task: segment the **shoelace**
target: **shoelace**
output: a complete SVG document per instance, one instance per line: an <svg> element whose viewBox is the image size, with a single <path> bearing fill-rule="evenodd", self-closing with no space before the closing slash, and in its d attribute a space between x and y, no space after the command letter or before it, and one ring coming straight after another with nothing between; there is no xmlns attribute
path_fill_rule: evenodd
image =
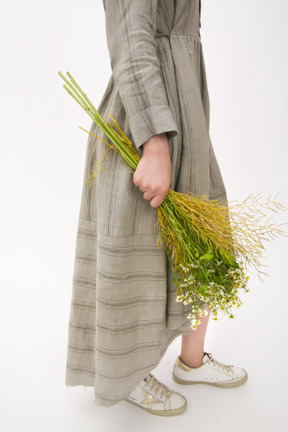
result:
<svg viewBox="0 0 288 432"><path fill-rule="evenodd" d="M206 353L208 357L209 358L208 363L212 363L215 366L225 371L225 372L232 373L233 375L233 370L231 366L232 365L226 365L220 362L213 358L212 354L210 354Z"/></svg>
<svg viewBox="0 0 288 432"><path fill-rule="evenodd" d="M160 395L161 399L165 394L166 401L170 398L173 392L173 390L169 389L166 385L160 382L150 373L146 378L146 385L150 385L150 390L152 390L155 386L155 394L157 394L160 390Z"/></svg>

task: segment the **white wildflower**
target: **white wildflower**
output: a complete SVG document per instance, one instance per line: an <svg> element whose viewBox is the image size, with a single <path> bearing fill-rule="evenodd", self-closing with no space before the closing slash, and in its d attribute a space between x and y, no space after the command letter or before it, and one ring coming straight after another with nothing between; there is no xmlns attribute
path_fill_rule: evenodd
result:
<svg viewBox="0 0 288 432"><path fill-rule="evenodd" d="M199 313L201 317L204 317L208 315L208 311L209 310L205 309L203 310Z"/></svg>

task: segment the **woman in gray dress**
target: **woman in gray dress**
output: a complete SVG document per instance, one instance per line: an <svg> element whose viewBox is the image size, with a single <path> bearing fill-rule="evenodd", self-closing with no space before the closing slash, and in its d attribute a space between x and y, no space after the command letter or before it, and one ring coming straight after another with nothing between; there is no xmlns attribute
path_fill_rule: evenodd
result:
<svg viewBox="0 0 288 432"><path fill-rule="evenodd" d="M246 370L217 362L210 353L204 353L204 339L209 317L209 312L196 331L191 331L188 315L191 306L175 302L175 288L165 252L157 246L157 235L154 231L158 208L170 188L183 193L191 192L227 203L226 193L221 174L212 146L209 134L209 99L200 32L201 2L196 0L102 0L105 11L107 44L111 61L112 74L98 109L107 121L111 112L142 157L133 176L116 152L109 152L103 162L104 170L99 173L95 185L89 190L87 180L95 163L105 152L105 143L89 135L87 146L85 168L77 234L67 354L66 386L82 385L94 387L95 405L111 406L122 401L128 401L154 414L173 415L182 413L186 408L186 399L156 379L151 372L158 364L172 341L182 334L182 346L173 368L173 379L181 384L203 383L225 387L231 387L242 384L247 378ZM104 138L101 131L93 122L90 132Z"/></svg>

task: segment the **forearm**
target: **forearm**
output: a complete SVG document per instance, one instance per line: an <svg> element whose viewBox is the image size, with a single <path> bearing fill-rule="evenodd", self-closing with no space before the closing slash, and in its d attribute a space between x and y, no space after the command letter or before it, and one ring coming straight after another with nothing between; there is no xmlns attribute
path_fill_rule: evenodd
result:
<svg viewBox="0 0 288 432"><path fill-rule="evenodd" d="M169 139L177 135L178 131L168 101L165 87L162 80L159 60L157 56L155 40L157 0L108 0L104 2L106 9L106 26L107 44L109 51L114 79L119 90L119 94L125 109L135 148L141 153L143 143L157 135L166 132Z"/></svg>

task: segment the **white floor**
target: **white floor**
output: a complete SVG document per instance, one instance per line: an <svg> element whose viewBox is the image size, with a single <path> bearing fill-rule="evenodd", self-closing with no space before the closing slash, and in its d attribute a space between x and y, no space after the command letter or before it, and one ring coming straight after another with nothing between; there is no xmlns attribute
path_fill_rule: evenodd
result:
<svg viewBox="0 0 288 432"><path fill-rule="evenodd" d="M5 328L1 341L1 404L0 430L4 432L17 431L30 432L37 431L86 432L169 431L181 430L202 431L247 431L275 432L287 430L288 424L287 404L288 400L287 347L287 315L285 303L287 283L283 282L285 273L284 257L276 259L276 244L268 250L271 257L269 271L270 277L263 286L254 275L250 282L250 292L243 297L244 304L238 309L234 320L223 317L217 322L210 321L206 341L206 350L212 352L217 360L245 367L250 377L243 386L233 389L224 389L205 386L182 386L173 382L171 372L174 360L180 349L181 338L176 339L169 347L159 366L153 371L156 377L186 396L189 405L184 415L168 418L154 416L124 402L110 408L98 407L93 404L93 387L66 387L64 383L69 305L59 286L59 295L57 299L53 278L41 282L41 287L34 282L20 289L6 280L7 296L6 306L1 308L1 329ZM278 240L278 247L285 244ZM18 299L13 298L17 289Z"/></svg>

